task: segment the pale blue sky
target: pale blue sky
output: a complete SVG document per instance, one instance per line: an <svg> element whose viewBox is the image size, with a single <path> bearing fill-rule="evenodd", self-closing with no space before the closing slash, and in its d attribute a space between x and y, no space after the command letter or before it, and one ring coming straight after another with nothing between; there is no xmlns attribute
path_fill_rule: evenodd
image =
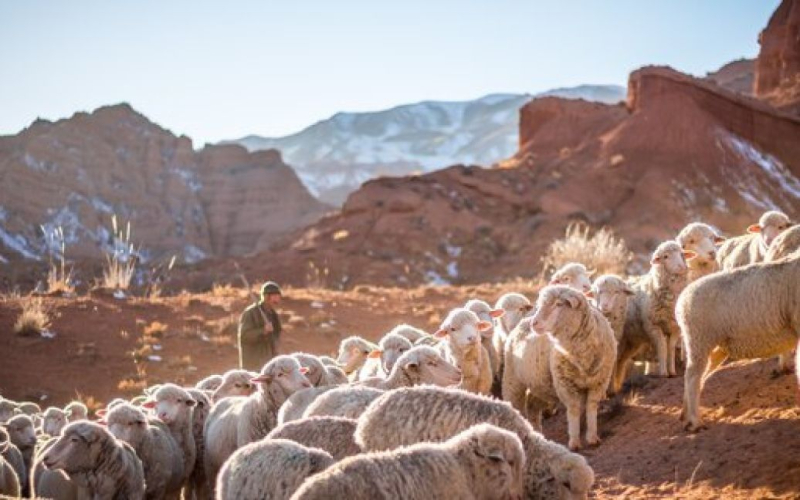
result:
<svg viewBox="0 0 800 500"><path fill-rule="evenodd" d="M626 83L629 71L646 64L665 64L699 76L731 60L758 55L757 37L780 0L611 0L607 1L405 0L323 0L247 1L111 0L81 1L0 0L0 135L16 133L37 117L56 119L124 100L156 122L195 141L195 146L249 134L286 135L338 111L368 111L421 100L465 100L496 92L533 92L585 83Z"/></svg>

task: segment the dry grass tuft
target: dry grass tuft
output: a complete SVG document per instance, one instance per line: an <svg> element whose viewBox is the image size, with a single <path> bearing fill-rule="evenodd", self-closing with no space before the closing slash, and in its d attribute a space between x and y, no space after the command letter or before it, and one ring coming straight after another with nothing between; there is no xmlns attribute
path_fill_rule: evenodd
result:
<svg viewBox="0 0 800 500"><path fill-rule="evenodd" d="M22 311L14 326L14 332L19 335L24 336L37 336L50 327L50 315L41 298L29 298L22 303Z"/></svg>
<svg viewBox="0 0 800 500"><path fill-rule="evenodd" d="M106 263L103 270L103 274L101 286L108 289L119 290L128 290L130 286L135 270L137 258L137 253L131 241L131 226L129 221L124 230L118 227L116 213L112 218L113 240L111 249L106 252Z"/></svg>
<svg viewBox="0 0 800 500"><path fill-rule="evenodd" d="M65 295L74 293L74 287L72 284L72 268L67 269L65 259L65 238L62 227L58 227L49 232L44 226L40 226L46 238L49 257L47 280L47 294L61 294Z"/></svg>
<svg viewBox="0 0 800 500"><path fill-rule="evenodd" d="M596 275L605 274L613 274L624 275L628 264L633 256L626 246L624 240L616 236L610 228L604 228L591 235L589 227L583 222L572 223L567 227L564 238L552 242L542 259L544 276L548 276L557 269L570 262L576 262L584 264L588 269L596 271Z"/></svg>

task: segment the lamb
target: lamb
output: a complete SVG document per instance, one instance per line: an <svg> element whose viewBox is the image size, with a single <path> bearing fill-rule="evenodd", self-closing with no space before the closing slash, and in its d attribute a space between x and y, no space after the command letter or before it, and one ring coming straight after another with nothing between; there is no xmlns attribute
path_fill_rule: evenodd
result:
<svg viewBox="0 0 800 500"><path fill-rule="evenodd" d="M282 355L274 358L262 368L260 375L252 380L260 386L257 392L247 397L237 397L225 398L213 407L207 419L204 431L206 477L213 482L226 459L232 455L236 449L264 437L276 426L278 410L291 394L301 389L311 387L310 383L304 375L305 370L292 356Z"/></svg>
<svg viewBox="0 0 800 500"><path fill-rule="evenodd" d="M148 499L176 498L180 496L184 475L183 455L177 443L172 437L168 428L159 422L149 423L145 414L141 409L125 402L109 410L105 417L108 429L115 438L128 444L134 449L142 464L146 487L145 492Z"/></svg>
<svg viewBox="0 0 800 500"><path fill-rule="evenodd" d="M630 300L634 292L623 279L615 275L600 275L593 284L592 293L597 307L606 318L613 331L617 345L617 361L622 351L624 329L629 307ZM618 378L612 375L608 393L615 394L621 390L622 378ZM627 366L622 370L617 370L615 362L614 375L619 371L624 374L627 370Z"/></svg>
<svg viewBox="0 0 800 500"><path fill-rule="evenodd" d="M187 391L195 401L195 405L192 413L192 431L196 448L196 456L192 474L190 478L190 485L185 496L188 499L195 498L198 500L209 498L207 477L205 477L204 460L205 446L203 438L203 433L206 420L211 408L212 404L210 399L204 391L194 388L186 388Z"/></svg>
<svg viewBox="0 0 800 500"><path fill-rule="evenodd" d="M358 372L363 366L371 352L378 349L378 346L358 336L350 336L340 342L337 364L343 368L344 373L350 377L357 376Z"/></svg>
<svg viewBox="0 0 800 500"><path fill-rule="evenodd" d="M692 282L704 276L719 271L719 265L717 261L717 246L724 242L725 238L721 237L714 228L704 223L695 222L689 224L680 231L676 239L684 251L690 251L694 252L696 256L688 261L688 281Z"/></svg>
<svg viewBox="0 0 800 500"><path fill-rule="evenodd" d="M549 441L533 430L529 422L506 402L456 389L447 389L421 386L390 391L378 398L359 419L355 435L356 443L365 451L388 450L421 442L441 442L477 424L488 423L513 432L521 439L527 460L524 484L524 494L526 498L586 498L594 481L593 471L582 456L569 451L562 445Z"/></svg>
<svg viewBox="0 0 800 500"><path fill-rule="evenodd" d="M153 409L156 417L166 425L170 434L177 444L182 454L183 473L181 483L188 487L196 460L197 449L193 432L193 412L196 402L186 390L172 383L168 383L160 386L152 395L153 399L144 404L143 407Z"/></svg>
<svg viewBox="0 0 800 500"><path fill-rule="evenodd" d="M5 459L5 455L11 445L8 438L7 432L0 427L0 496L4 495L14 498L19 497L21 493L19 477L11 463Z"/></svg>
<svg viewBox="0 0 800 500"><path fill-rule="evenodd" d="M470 299L463 307L473 312L482 320L486 321L494 325L494 320L503 316L505 312L503 309L493 309L484 301L477 299ZM499 371L500 361L500 355L495 346L493 329L487 329L481 333L481 343L489 355L490 363L493 379L497 379Z"/></svg>
<svg viewBox="0 0 800 500"><path fill-rule="evenodd" d="M63 430L61 436L43 456L42 461L48 470L64 470L75 483L86 491L91 498L142 499L145 493L145 485L142 464L135 452L129 445L116 440L110 432L98 424L86 421L79 421L67 425Z"/></svg>
<svg viewBox="0 0 800 500"><path fill-rule="evenodd" d="M496 303L494 309L499 309L504 311L503 315L499 317L493 332L493 342L495 351L497 352L499 361L497 383L501 383L504 364L504 359L505 343L508 336L525 316L531 312L533 306L529 300L521 294L512 292L502 295Z"/></svg>
<svg viewBox="0 0 800 500"><path fill-rule="evenodd" d="M226 372L221 378L220 384L214 391L211 399L215 403L226 397L237 396L246 396L251 395L255 387L251 381L257 374L244 370L238 369L234 369Z"/></svg>
<svg viewBox="0 0 800 500"><path fill-rule="evenodd" d="M33 421L30 416L23 414L18 414L7 421L4 425L9 437L9 441L18 449L22 456L24 467L24 472L17 471L19 476L21 487L25 495L28 491L28 479L31 469L34 450L37 440L34 428Z"/></svg>
<svg viewBox="0 0 800 500"><path fill-rule="evenodd" d="M58 436L67 423L67 415L62 409L55 407L50 407L43 413L42 432L51 437Z"/></svg>
<svg viewBox="0 0 800 500"><path fill-rule="evenodd" d="M592 283L590 278L594 271L588 271L583 264L573 262L565 265L554 272L550 279L549 285L565 285L582 292L587 293L591 290Z"/></svg>
<svg viewBox="0 0 800 500"><path fill-rule="evenodd" d="M200 390L212 392L217 390L217 388L221 385L223 381L223 377L218 374L212 374L199 381L195 384L195 388Z"/></svg>
<svg viewBox="0 0 800 500"><path fill-rule="evenodd" d="M310 417L329 416L342 417L352 419L357 419L375 399L382 395L385 391L377 388L365 386L347 386L334 389L323 394L318 397L311 403L303 414L303 420ZM396 370L398 365L394 365Z"/></svg>
<svg viewBox="0 0 800 500"><path fill-rule="evenodd" d="M675 358L677 345L680 338L680 331L675 320L675 302L687 283L688 268L685 258L694 258L694 252L682 250L678 242L667 241L660 244L652 254L650 272L633 280L630 284L635 293L630 302L622 339L618 350L619 356L612 386L616 388L621 387L631 360L649 345L654 345L658 361L658 377L676 376Z"/></svg>
<svg viewBox="0 0 800 500"><path fill-rule="evenodd" d="M310 383L315 387L319 386L336 385L336 376L331 374L326 367L317 356L305 353L295 353L291 355L304 367L307 368L306 376Z"/></svg>
<svg viewBox="0 0 800 500"><path fill-rule="evenodd" d="M777 211L767 211L761 217L758 224L753 224L747 228L748 234L729 239L718 249L717 258L721 269L729 270L750 264L764 261L765 256L773 240L783 231L791 227L792 223L784 213Z"/></svg>
<svg viewBox="0 0 800 500"><path fill-rule="evenodd" d="M479 424L441 443L422 443L386 452L376 452L348 458L306 481L292 498L299 500L327 499L331 498L372 499L381 494L406 499L453 498L494 499L519 498L523 491L523 475L525 456L520 439L513 433L489 424Z"/></svg>
<svg viewBox="0 0 800 500"><path fill-rule="evenodd" d="M28 469L26 468L22 453L10 440L9 434L4 427L0 427L0 455L10 466L16 474L21 492L27 488L25 488L28 483Z"/></svg>
<svg viewBox="0 0 800 500"><path fill-rule="evenodd" d="M379 376L384 377L388 375L400 355L412 348L412 343L403 336L389 331L379 342L379 349L371 352L366 362L359 373L358 380Z"/></svg>
<svg viewBox="0 0 800 500"><path fill-rule="evenodd" d="M339 417L326 416L304 418L298 421L279 425L267 435L267 439L287 439L308 447L321 449L329 453L336 461L361 453L361 449L355 442L354 434L356 429L357 421L352 419Z"/></svg>
<svg viewBox="0 0 800 500"><path fill-rule="evenodd" d="M288 500L307 478L328 468L334 463L334 459L325 451L315 448L309 448L295 442L283 439L269 439L250 444L238 450L228 459L220 472L217 482L217 500Z"/></svg>
<svg viewBox="0 0 800 500"><path fill-rule="evenodd" d="M800 248L800 225L795 225L790 228L785 230L772 241L766 254L764 261L769 262L775 261L791 255L796 255Z"/></svg>
<svg viewBox="0 0 800 500"><path fill-rule="evenodd" d="M441 343L437 348L444 358L462 371L461 387L470 391L483 394L489 394L492 386L492 376L491 365L488 353L481 344L481 332L491 329L493 325L489 322L481 320L475 313L461 307L451 310L434 336L448 339Z"/></svg>
<svg viewBox="0 0 800 500"><path fill-rule="evenodd" d="M301 419L309 405L313 403L319 396L338 387L339 386L323 386L321 387L312 387L298 391L293 394L282 404L278 413L278 423L281 424L296 420Z"/></svg>
<svg viewBox="0 0 800 500"><path fill-rule="evenodd" d="M689 285L678 299L676 314L682 333L687 359L684 386L683 418L687 429L694 431L704 427L699 412L700 396L705 380L726 358L739 359L768 357L788 351L797 344L800 325L800 258L790 258L772 262L756 264L706 277Z"/></svg>
<svg viewBox="0 0 800 500"><path fill-rule="evenodd" d="M88 409L86 405L78 401L73 401L68 404L64 409L64 410L67 415L67 419L69 423L81 420L88 420Z"/></svg>

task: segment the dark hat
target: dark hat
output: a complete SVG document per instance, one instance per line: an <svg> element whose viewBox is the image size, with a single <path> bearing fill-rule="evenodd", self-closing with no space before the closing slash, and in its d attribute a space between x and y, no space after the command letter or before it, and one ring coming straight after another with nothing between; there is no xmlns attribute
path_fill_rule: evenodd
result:
<svg viewBox="0 0 800 500"><path fill-rule="evenodd" d="M262 286L260 291L262 299L268 295L278 294L276 295L282 295L282 292L278 284L272 281L267 281Z"/></svg>

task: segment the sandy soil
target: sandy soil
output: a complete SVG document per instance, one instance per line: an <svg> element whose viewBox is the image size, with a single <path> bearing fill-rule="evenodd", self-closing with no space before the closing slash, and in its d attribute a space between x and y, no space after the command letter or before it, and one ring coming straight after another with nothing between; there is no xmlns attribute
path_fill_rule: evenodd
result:
<svg viewBox="0 0 800 500"><path fill-rule="evenodd" d="M600 426L603 444L584 452L597 474L595 498L800 498L800 410L795 399L796 387L793 377L771 378L774 360L737 362L725 367L710 379L703 401L709 429L698 434L684 433L678 419L682 394L682 379L643 378L618 404L604 403ZM145 385L168 380L187 384L236 365L235 320L249 299L241 289L218 289L213 293L149 300L136 298L119 300L110 297L44 298L44 303L50 314L55 338L19 337L12 332L24 299L9 297L0 300L0 394L13 399L38 401L42 405L63 404L76 396L96 406L117 396L132 396ZM333 355L340 339L355 333L375 340L397 323L408 322L431 331L449 308L475 296L493 301L503 292L515 290L532 295L536 289L520 282L511 284L462 287L424 287L411 290L364 287L345 292L291 288L281 309L287 329L282 349ZM563 410L545 422L545 435L565 444L566 426ZM160 356L159 362L147 357Z"/></svg>

